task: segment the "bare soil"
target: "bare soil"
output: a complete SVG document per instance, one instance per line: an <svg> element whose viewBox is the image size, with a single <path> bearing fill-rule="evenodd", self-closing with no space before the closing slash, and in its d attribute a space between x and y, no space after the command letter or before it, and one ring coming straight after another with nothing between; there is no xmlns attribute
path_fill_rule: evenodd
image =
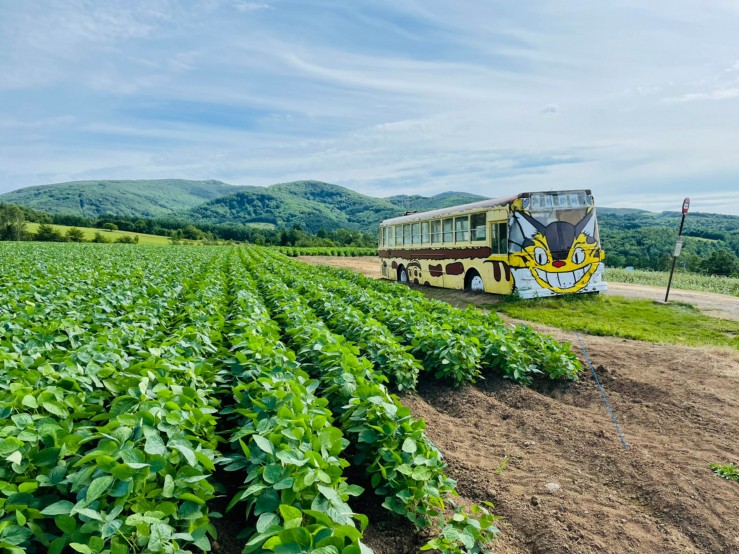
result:
<svg viewBox="0 0 739 554"><path fill-rule="evenodd" d="M495 503L495 513L504 517L501 535L494 548L500 554L545 553L739 553L739 484L719 478L709 469L709 463L739 463L739 351L727 349L676 347L607 337L583 336L583 340L629 447L623 447L593 377L588 371L577 383L543 382L529 389L492 376L476 385L456 389L434 382L421 382L417 394L402 397L414 414L428 422L427 434L446 456L450 476L458 481L461 503L487 501ZM377 554L416 553L423 540L409 524L377 514L366 533L367 541ZM327 263L369 274L372 264L379 275L379 264L365 258L328 258ZM535 324L534 328L576 345L573 333ZM480 296L444 291L452 303L477 303ZM376 512L372 497L356 509ZM438 289L421 288L435 296ZM578 345L574 349L586 364ZM304 261L320 263L315 257Z"/></svg>

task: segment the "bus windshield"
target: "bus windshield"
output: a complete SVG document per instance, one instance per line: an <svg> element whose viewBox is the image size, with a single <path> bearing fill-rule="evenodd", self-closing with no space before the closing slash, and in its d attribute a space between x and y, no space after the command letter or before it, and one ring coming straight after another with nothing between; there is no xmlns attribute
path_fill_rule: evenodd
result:
<svg viewBox="0 0 739 554"><path fill-rule="evenodd" d="M581 220L593 205L592 196L583 191L567 192L532 193L529 198L523 198L522 208L544 225L557 221L565 221L574 224Z"/></svg>

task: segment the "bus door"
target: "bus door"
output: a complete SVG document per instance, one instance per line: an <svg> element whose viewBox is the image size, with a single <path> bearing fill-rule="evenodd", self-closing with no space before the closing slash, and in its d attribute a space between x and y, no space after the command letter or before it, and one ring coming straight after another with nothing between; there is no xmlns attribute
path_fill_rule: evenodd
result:
<svg viewBox="0 0 739 554"><path fill-rule="evenodd" d="M490 286L485 288L492 292L498 294L511 294L513 286L513 280L508 262L508 223L507 219L502 219L497 221L490 221L488 225L488 232L490 251L491 253L485 265L489 265L489 280Z"/></svg>

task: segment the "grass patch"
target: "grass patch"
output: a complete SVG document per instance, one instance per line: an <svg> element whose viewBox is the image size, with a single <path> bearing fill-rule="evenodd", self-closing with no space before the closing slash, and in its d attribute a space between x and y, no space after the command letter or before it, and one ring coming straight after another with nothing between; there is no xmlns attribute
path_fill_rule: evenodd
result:
<svg viewBox="0 0 739 554"><path fill-rule="evenodd" d="M113 242L119 238L125 236L135 237L137 234L139 238L139 244L147 244L166 245L171 243L169 237L117 230L118 231L109 231L97 228L77 227L84 233L84 240L91 241L95 238L95 233L100 233L106 238ZM49 225L64 235L72 226L59 225L55 224ZM26 226L27 231L31 233L36 233L40 224L28 222Z"/></svg>
<svg viewBox="0 0 739 554"><path fill-rule="evenodd" d="M612 336L651 342L696 346L728 346L739 350L739 322L705 316L690 304L679 303L657 304L650 300L624 298L619 296L591 295L569 295L565 296L527 300L511 299L491 307L514 318L540 323L568 330L579 331L593 335Z"/></svg>

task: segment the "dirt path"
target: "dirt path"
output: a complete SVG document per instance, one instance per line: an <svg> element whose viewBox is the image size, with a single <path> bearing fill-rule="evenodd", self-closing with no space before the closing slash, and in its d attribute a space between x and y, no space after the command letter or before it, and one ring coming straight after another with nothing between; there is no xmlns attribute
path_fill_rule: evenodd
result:
<svg viewBox="0 0 739 554"><path fill-rule="evenodd" d="M739 297L735 297L707 292L692 291L680 289L670 289L670 301L690 303L706 315L739 321ZM382 278L380 270L380 262L378 257L339 257L318 256L314 257L299 257L303 261L313 264L325 265L352 270L373 278ZM636 298L652 299L656 301L663 301L665 293L665 288L651 286L610 282L606 294ZM488 305L496 302L496 297L492 295L481 295L477 297L467 294L462 291L452 291L445 289L435 289L426 287L422 289L430 296L461 306L471 303L477 305Z"/></svg>
<svg viewBox="0 0 739 554"><path fill-rule="evenodd" d="M739 462L739 354L729 351L661 346L601 337L585 337L586 345L629 445L628 451L622 447L593 379L587 374L578 384L543 383L537 390L518 386L496 378L455 391L431 382L419 388L419 394L402 399L416 415L426 420L428 437L443 451L463 496L475 501L488 500L496 504L496 513L507 517L499 553L575 552L582 553L662 552L689 553L695 552L720 553L739 552L739 521L735 515L739 500L739 485L716 477L709 469L709 462ZM558 339L572 339L567 334L551 329Z"/></svg>
<svg viewBox="0 0 739 554"><path fill-rule="evenodd" d="M582 337L630 447L624 450L592 376L586 372L578 383L544 382L533 388L520 387L493 376L479 384L455 390L434 382L421 383L417 394L406 396L401 400L428 423L427 434L443 452L449 465L449 475L457 481L463 502L488 500L496 505L495 513L505 517L496 551L500 554L566 553L599 554L642 553L739 553L739 484L714 476L708 465L713 462L739 464L739 351L724 349L677 347L607 337ZM407 525L383 522L368 529L368 541L378 554L417 553L420 540ZM372 263L365 258L330 259L330 264L369 273ZM572 332L533 325L563 341L576 342ZM469 303L471 296L460 293L458 298L443 298L454 303Z"/></svg>

